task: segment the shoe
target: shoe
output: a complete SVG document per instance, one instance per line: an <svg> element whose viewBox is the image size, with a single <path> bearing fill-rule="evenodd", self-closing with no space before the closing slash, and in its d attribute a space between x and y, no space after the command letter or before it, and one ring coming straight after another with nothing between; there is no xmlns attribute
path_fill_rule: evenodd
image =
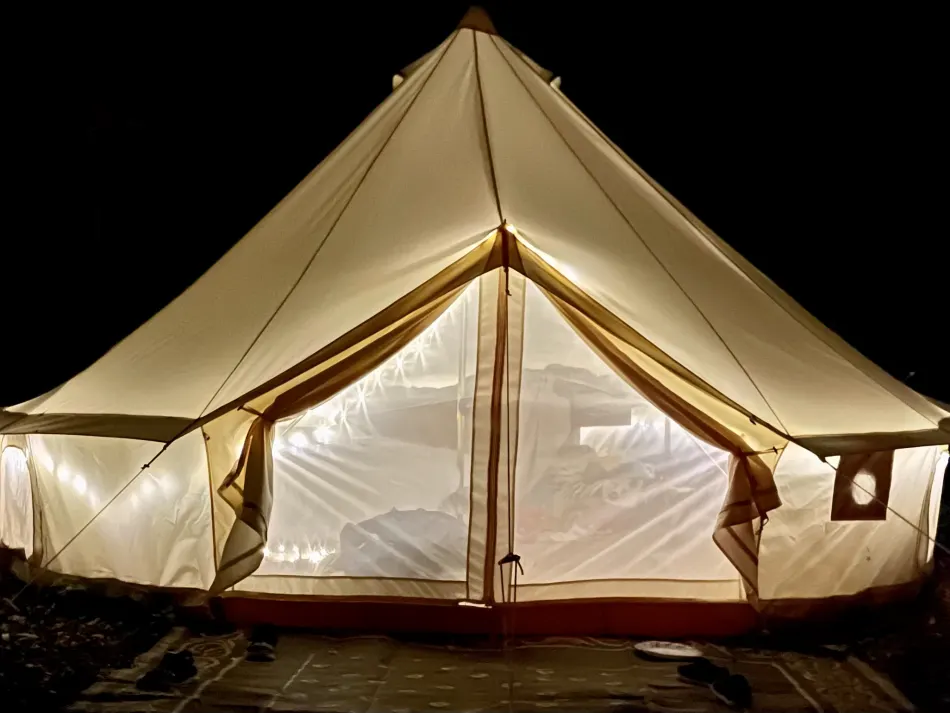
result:
<svg viewBox="0 0 950 713"><path fill-rule="evenodd" d="M728 669L715 665L707 659L703 658L693 662L679 666L677 670L679 679L685 682L698 685L710 686L717 681L730 675Z"/></svg>
<svg viewBox="0 0 950 713"><path fill-rule="evenodd" d="M278 636L277 631L274 627L267 625L263 625L254 628L248 637L249 643L245 657L246 660L252 662L272 662L276 660L276 645Z"/></svg>
<svg viewBox="0 0 950 713"><path fill-rule="evenodd" d="M711 688L714 694L722 701L734 707L741 709L746 709L750 707L752 703L752 695L751 688L747 680L744 676L736 674L731 674L719 679L712 684Z"/></svg>
<svg viewBox="0 0 950 713"><path fill-rule="evenodd" d="M248 646L245 656L245 659L250 662L272 662L276 660L276 651L274 646L266 642L251 642Z"/></svg>

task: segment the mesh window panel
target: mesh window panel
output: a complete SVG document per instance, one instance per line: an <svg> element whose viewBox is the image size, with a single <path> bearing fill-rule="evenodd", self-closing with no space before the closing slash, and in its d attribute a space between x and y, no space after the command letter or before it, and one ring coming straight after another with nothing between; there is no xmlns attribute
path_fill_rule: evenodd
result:
<svg viewBox="0 0 950 713"><path fill-rule="evenodd" d="M538 288L529 282L526 299L523 367L515 487L516 552L521 555L526 574L518 579L521 585L592 580L655 580L734 581L735 571L710 539L727 485L728 454L697 440L633 390L578 337Z"/></svg>
<svg viewBox="0 0 950 713"><path fill-rule="evenodd" d="M278 423L274 452L274 503L264 561L255 576L403 578L448 581L465 581L469 523L472 410L476 364L478 288L477 280L424 332L405 349L354 384L313 409Z"/></svg>

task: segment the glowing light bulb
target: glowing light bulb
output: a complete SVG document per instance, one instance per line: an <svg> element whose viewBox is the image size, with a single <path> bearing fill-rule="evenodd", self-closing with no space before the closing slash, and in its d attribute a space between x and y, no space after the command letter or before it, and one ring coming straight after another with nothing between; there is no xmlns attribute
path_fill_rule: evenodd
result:
<svg viewBox="0 0 950 713"><path fill-rule="evenodd" d="M75 491L80 494L85 494L87 487L87 483L85 479L82 475L77 473L74 476L72 480L72 485Z"/></svg>
<svg viewBox="0 0 950 713"><path fill-rule="evenodd" d="M311 550L306 557L313 564L318 564L331 554L331 552L322 546Z"/></svg>
<svg viewBox="0 0 950 713"><path fill-rule="evenodd" d="M67 483L71 481L72 475L68 467L64 465L60 465L56 470L57 477L61 483Z"/></svg>

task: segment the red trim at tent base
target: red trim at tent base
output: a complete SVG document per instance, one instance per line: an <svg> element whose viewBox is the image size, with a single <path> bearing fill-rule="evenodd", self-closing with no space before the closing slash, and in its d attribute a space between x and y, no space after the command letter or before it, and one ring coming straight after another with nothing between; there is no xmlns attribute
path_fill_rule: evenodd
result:
<svg viewBox="0 0 950 713"><path fill-rule="evenodd" d="M746 602L707 602L639 600L563 602L545 602L483 608L445 604L366 601L293 600L264 598L226 597L221 600L225 616L239 625L270 623L280 626L342 631L369 631L379 633L430 633L468 635L498 635L504 631L525 636L545 635L632 636L676 638L685 637L721 637L739 635L753 631L758 623L755 611Z"/></svg>

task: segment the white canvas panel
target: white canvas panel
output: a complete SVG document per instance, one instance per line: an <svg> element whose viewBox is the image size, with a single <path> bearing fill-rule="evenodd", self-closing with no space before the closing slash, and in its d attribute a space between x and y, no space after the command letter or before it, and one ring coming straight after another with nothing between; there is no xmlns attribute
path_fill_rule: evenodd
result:
<svg viewBox="0 0 950 713"><path fill-rule="evenodd" d="M25 557L29 558L33 552L33 502L29 467L26 453L19 446L5 445L0 454L0 546L10 549L23 550Z"/></svg>
<svg viewBox="0 0 950 713"><path fill-rule="evenodd" d="M225 403L290 367L403 296L472 249L500 222L493 198L478 100L470 31L462 31L437 62L425 86L373 166L354 199L297 288L212 405Z"/></svg>
<svg viewBox="0 0 950 713"><path fill-rule="evenodd" d="M478 282L469 286L452 306L406 348L336 396L305 413L278 423L274 452L274 500L264 561L251 581L263 577L381 578L465 582L471 501L470 493L472 418L477 349Z"/></svg>
<svg viewBox="0 0 950 713"><path fill-rule="evenodd" d="M570 257L552 252L580 274L600 275L600 265L627 247L609 243L643 241L703 313L751 377L788 431L793 435L910 430L932 428L935 424L895 397L836 352L764 292L643 178L640 173L555 91L536 75L503 41L493 39L521 80L523 89L535 99L560 135L614 203L606 209L621 212L635 232L635 236L600 230L589 230L581 253ZM610 284L603 289L617 289L610 300L628 313L643 298L636 280ZM770 413L753 409L734 379L706 371L711 384L777 426ZM704 355L699 350L682 353L681 362L697 374L704 375ZM681 350L694 340L692 333L683 331Z"/></svg>
<svg viewBox="0 0 950 713"><path fill-rule="evenodd" d="M582 341L535 286L529 282L527 294L515 498L516 552L521 555L525 573L518 581L526 585L597 580L666 580L734 582L739 575L710 539L726 492L729 454L699 442L654 407L620 378Z"/></svg>
<svg viewBox="0 0 950 713"><path fill-rule="evenodd" d="M136 584L204 589L211 585L213 570L210 493L203 439L199 430L175 442L108 507L104 507L162 447L157 444L133 440L54 435L30 436L29 441L38 477L44 523L44 562L51 571L83 577L116 579ZM90 526L71 543L66 544L91 521ZM62 550L53 562L49 560Z"/></svg>
<svg viewBox="0 0 950 713"><path fill-rule="evenodd" d="M830 521L835 468L794 444L789 444L780 459L774 476L784 505L771 513L762 535L760 554L760 596L764 599L809 598L854 594L870 587L891 585L911 581L921 573L918 551L921 536L917 529L893 514L897 512L916 526L930 507L927 495L938 454L934 446L895 451L889 503L891 510L884 521ZM869 496L856 488L853 496L861 503Z"/></svg>
<svg viewBox="0 0 950 713"><path fill-rule="evenodd" d="M320 246L374 160L415 99L434 63L424 66L397 91L385 100L353 133L220 260L189 289L92 366L59 389L16 408L32 412L145 414L196 417L202 412L270 318ZM406 283L378 287L377 299L396 299L418 274L414 272ZM354 313L338 312L315 303L311 309L333 313L338 332L355 325L343 322ZM359 281L346 283L348 292L359 294L365 284ZM377 230L374 237L386 244L394 235ZM408 262L396 262L398 269L411 270ZM304 354L287 354L293 363ZM424 262L429 255L411 257Z"/></svg>

